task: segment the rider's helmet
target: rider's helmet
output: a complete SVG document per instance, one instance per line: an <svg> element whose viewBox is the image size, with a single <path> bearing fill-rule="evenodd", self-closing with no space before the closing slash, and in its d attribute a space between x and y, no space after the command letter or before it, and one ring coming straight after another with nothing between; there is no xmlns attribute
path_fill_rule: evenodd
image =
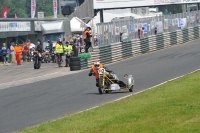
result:
<svg viewBox="0 0 200 133"><path fill-rule="evenodd" d="M100 67L100 60L99 62L98 60L94 62L94 66L99 69Z"/></svg>

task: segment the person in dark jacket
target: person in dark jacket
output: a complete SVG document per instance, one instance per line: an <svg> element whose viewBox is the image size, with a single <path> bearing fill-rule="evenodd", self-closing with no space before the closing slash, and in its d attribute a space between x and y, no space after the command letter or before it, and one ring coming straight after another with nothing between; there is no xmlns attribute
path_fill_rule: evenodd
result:
<svg viewBox="0 0 200 133"><path fill-rule="evenodd" d="M90 42L91 36L91 30L90 32L91 28L89 27L87 27L84 32L84 36L85 48L85 52L88 53L88 50L91 46L91 40Z"/></svg>
<svg viewBox="0 0 200 133"><path fill-rule="evenodd" d="M42 44L40 40L38 40L38 44L36 50L41 54L43 51Z"/></svg>
<svg viewBox="0 0 200 133"><path fill-rule="evenodd" d="M3 43L3 45L1 49L1 54L3 58L4 64L4 65L8 63L7 62L6 56L8 52L8 48L7 48L5 43Z"/></svg>

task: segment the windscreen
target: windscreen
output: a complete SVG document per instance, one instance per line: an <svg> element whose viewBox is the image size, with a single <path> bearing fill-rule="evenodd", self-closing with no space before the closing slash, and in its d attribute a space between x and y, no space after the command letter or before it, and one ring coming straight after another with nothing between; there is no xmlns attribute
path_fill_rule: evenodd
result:
<svg viewBox="0 0 200 133"><path fill-rule="evenodd" d="M44 42L48 42L49 39L51 42L54 42L58 41L59 38L61 38L61 34L59 33L55 34L57 33L53 34L46 34L44 37Z"/></svg>

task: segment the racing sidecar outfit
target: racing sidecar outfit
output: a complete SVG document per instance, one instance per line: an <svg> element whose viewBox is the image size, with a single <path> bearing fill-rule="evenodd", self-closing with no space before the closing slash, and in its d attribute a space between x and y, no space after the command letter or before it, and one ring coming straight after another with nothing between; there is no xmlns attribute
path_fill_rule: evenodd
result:
<svg viewBox="0 0 200 133"><path fill-rule="evenodd" d="M115 79L115 82L119 84L121 88L122 87L127 85L122 81L119 80L117 76L114 72L110 70L103 66L105 65L101 64L100 65L99 67L95 67L95 65L92 65L92 67L89 73L89 77L90 76L94 75L96 79L96 86L99 87L98 83L99 85L99 76L98 69L100 68L104 68L106 70L107 76L111 79Z"/></svg>

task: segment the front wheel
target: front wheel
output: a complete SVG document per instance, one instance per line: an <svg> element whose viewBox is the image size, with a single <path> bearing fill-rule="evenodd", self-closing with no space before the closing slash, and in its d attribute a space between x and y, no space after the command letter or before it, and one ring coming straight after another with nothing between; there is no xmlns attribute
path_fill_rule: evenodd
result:
<svg viewBox="0 0 200 133"><path fill-rule="evenodd" d="M103 94L104 90L104 86L102 85L103 79L104 78L100 78L99 81L99 87L98 88L99 94Z"/></svg>

